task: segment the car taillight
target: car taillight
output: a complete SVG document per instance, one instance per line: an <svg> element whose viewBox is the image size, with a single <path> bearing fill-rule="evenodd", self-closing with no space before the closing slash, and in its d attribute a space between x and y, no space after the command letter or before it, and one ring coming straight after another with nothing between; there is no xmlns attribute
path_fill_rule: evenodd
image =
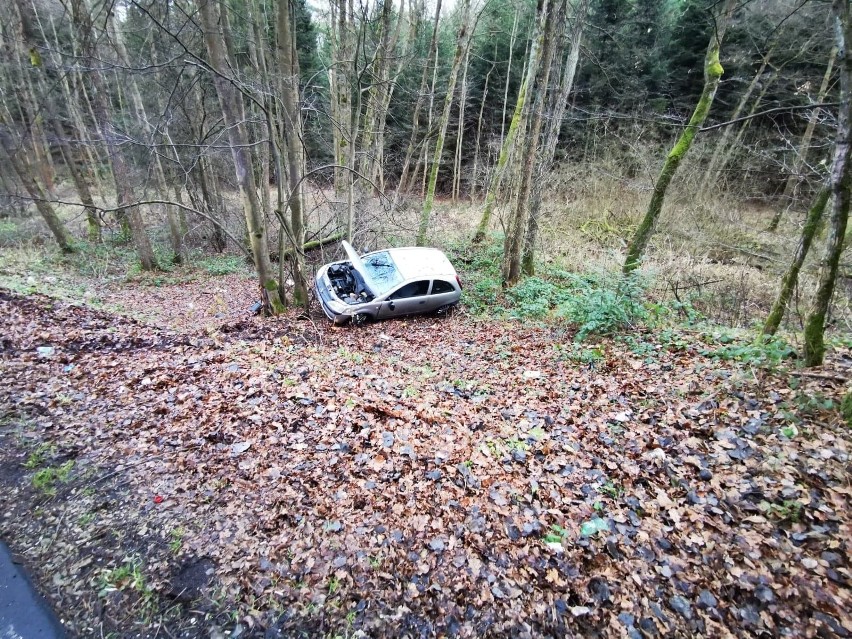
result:
<svg viewBox="0 0 852 639"><path fill-rule="evenodd" d="M457 274L456 276L456 280L459 286L460 291L462 288L463 290L463 286L459 276Z"/></svg>

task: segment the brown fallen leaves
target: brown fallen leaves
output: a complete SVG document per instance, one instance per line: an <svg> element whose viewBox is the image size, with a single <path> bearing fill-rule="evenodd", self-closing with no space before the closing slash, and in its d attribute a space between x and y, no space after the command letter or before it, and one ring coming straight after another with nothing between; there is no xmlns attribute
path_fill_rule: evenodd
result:
<svg viewBox="0 0 852 639"><path fill-rule="evenodd" d="M3 293L1 410L3 415L2 535L24 556L70 629L80 637L113 630L122 636L153 636L162 628L188 636L240 629L244 636L342 635L383 636L745 635L846 636L850 635L850 433L834 409L806 402L808 397L838 400L844 387L832 380L803 378L794 390L787 374L753 371L703 357L692 347L673 347L645 333L600 343L603 356L596 365L577 364L570 356L571 333L559 328L473 321L462 317L388 322L345 331L294 319L239 319L208 333L175 333L47 299ZM41 443L49 443L41 467L74 461L72 476L49 496L31 487L38 463L24 466Z"/></svg>

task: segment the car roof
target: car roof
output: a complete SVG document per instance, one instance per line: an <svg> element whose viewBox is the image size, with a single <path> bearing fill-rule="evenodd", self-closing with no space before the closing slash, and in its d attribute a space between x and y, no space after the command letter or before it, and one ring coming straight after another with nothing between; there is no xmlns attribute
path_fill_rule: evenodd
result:
<svg viewBox="0 0 852 639"><path fill-rule="evenodd" d="M424 277L438 277L443 276L451 279L456 276L456 271L443 252L435 248L413 247L404 247L387 249L404 280L409 280Z"/></svg>

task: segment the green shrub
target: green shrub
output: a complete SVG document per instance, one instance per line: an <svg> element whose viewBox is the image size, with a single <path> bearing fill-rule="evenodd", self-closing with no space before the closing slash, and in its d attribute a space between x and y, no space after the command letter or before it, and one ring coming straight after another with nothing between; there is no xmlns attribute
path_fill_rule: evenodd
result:
<svg viewBox="0 0 852 639"><path fill-rule="evenodd" d="M552 282L536 277L530 277L523 280L507 291L507 298L512 304L511 315L518 318L542 318L549 314L556 304L566 298L569 292L564 288Z"/></svg>
<svg viewBox="0 0 852 639"><path fill-rule="evenodd" d="M565 279L572 284L570 292L557 306L556 315L578 325L578 331L574 341L582 341L591 334L608 335L625 328L632 327L648 318L648 312L641 299L644 293L644 284L636 278L624 278L613 275L589 276L582 277L566 273Z"/></svg>
<svg viewBox="0 0 852 639"><path fill-rule="evenodd" d="M197 266L212 276L222 276L241 272L245 270L245 263L244 258L234 255L222 255L218 256L210 256L202 258L196 262Z"/></svg>
<svg viewBox="0 0 852 639"><path fill-rule="evenodd" d="M792 358L795 354L795 350L781 338L777 336L766 337L761 342L745 341L727 333L722 333L711 336L711 340L723 344L718 348L703 349L702 354L716 359L731 360L740 362L763 368L775 368L785 360Z"/></svg>

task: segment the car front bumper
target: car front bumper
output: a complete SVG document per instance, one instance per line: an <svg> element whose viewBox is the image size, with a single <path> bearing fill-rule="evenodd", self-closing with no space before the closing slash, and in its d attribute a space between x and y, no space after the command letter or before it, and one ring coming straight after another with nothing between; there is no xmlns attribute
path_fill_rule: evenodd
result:
<svg viewBox="0 0 852 639"><path fill-rule="evenodd" d="M351 312L343 302L339 301L332 291L330 282L323 271L317 277L314 284L316 293L322 309L325 315L331 320L338 323L351 319Z"/></svg>

